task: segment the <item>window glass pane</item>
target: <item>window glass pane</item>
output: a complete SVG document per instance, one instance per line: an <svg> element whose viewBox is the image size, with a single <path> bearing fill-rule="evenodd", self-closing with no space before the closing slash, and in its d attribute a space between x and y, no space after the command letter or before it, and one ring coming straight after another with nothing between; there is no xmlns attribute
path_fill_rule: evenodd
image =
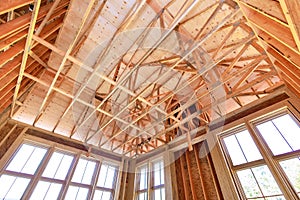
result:
<svg viewBox="0 0 300 200"><path fill-rule="evenodd" d="M138 200L147 200L147 192L143 193L139 193L138 196Z"/></svg>
<svg viewBox="0 0 300 200"><path fill-rule="evenodd" d="M153 170L154 176L154 186L156 186L163 185L164 183L164 170L163 161L160 161L153 164L153 166L154 170L153 168L154 172Z"/></svg>
<svg viewBox="0 0 300 200"><path fill-rule="evenodd" d="M85 159L79 159L79 161L76 167L76 169L72 179L72 182L82 183L86 184L90 184L93 176L96 164L97 163L93 161L89 161Z"/></svg>
<svg viewBox="0 0 300 200"><path fill-rule="evenodd" d="M247 198L251 198L260 197L262 196L262 194L255 179L251 170L249 169L245 169L247 170L238 171L237 174L239 178L241 184L243 188L245 194Z"/></svg>
<svg viewBox="0 0 300 200"><path fill-rule="evenodd" d="M229 154L232 161L233 165L237 165L242 164L247 162L245 156L244 156L242 151L236 138L235 135L232 135L225 138L224 139L225 144Z"/></svg>
<svg viewBox="0 0 300 200"><path fill-rule="evenodd" d="M147 166L143 166L145 167L140 168L140 183L139 190L147 189Z"/></svg>
<svg viewBox="0 0 300 200"><path fill-rule="evenodd" d="M158 189L154 190L154 200L165 200L165 189L163 188Z"/></svg>
<svg viewBox="0 0 300 200"><path fill-rule="evenodd" d="M106 191L96 190L94 194L93 200L109 200L113 197L111 197L111 192Z"/></svg>
<svg viewBox="0 0 300 200"><path fill-rule="evenodd" d="M262 159L262 157L252 138L247 130L245 130L225 138L224 139L225 144L230 156L233 163L233 165L237 165L257 160Z"/></svg>
<svg viewBox="0 0 300 200"><path fill-rule="evenodd" d="M257 147L252 138L247 130L245 130L241 132L236 134L236 137L245 155L248 162L255 161L261 159L262 159L262 157Z"/></svg>
<svg viewBox="0 0 300 200"><path fill-rule="evenodd" d="M30 174L34 174L45 155L47 150L43 148L38 147L26 144L23 144L16 154L13 158L13 159L6 169L12 171L16 172L20 172Z"/></svg>
<svg viewBox="0 0 300 200"><path fill-rule="evenodd" d="M117 168L115 166L111 166L106 164L102 164L100 171L100 173L98 179L97 186L102 187L113 189L115 179L117 175Z"/></svg>
<svg viewBox="0 0 300 200"><path fill-rule="evenodd" d="M289 114L286 114L286 115L279 117L273 120L271 121L273 121L275 125L282 134L289 144L294 151L300 149L300 129L299 124L297 124Z"/></svg>
<svg viewBox="0 0 300 200"><path fill-rule="evenodd" d="M88 193L89 190L86 188L78 187L74 186L70 186L68 189L65 199L66 200L83 200L87 199Z"/></svg>
<svg viewBox="0 0 300 200"><path fill-rule="evenodd" d="M50 200L57 199L61 189L62 185L57 183L52 183L43 181L39 181L35 189L34 190L33 194L31 195L30 200L39 200L41 199L46 200Z"/></svg>
<svg viewBox="0 0 300 200"><path fill-rule="evenodd" d="M262 191L263 195L267 196L276 195L281 195L282 193L279 188L277 184L270 171L266 165L263 166L252 168L257 181Z"/></svg>
<svg viewBox="0 0 300 200"><path fill-rule="evenodd" d="M0 199L21 199L22 196L30 181L30 179L15 177L14 176L2 175L0 178Z"/></svg>
<svg viewBox="0 0 300 200"><path fill-rule="evenodd" d="M290 181L294 187L297 192L300 193L300 158L294 158L289 160L281 161L280 164L288 177Z"/></svg>
<svg viewBox="0 0 300 200"><path fill-rule="evenodd" d="M275 155L286 153L300 149L300 129L298 124L292 119L290 115L287 114L285 115L277 118L264 123L260 124L256 126L266 142L273 153Z"/></svg>
<svg viewBox="0 0 300 200"><path fill-rule="evenodd" d="M57 179L64 180L67 174L73 159L73 156L66 155L62 153L54 152L43 174L43 177L53 178Z"/></svg>

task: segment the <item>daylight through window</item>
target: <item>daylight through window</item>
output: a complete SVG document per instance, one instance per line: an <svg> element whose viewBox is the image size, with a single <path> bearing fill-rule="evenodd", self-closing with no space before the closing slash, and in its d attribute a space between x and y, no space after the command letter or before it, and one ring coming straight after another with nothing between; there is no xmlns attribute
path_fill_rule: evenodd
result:
<svg viewBox="0 0 300 200"><path fill-rule="evenodd" d="M158 200L165 200L165 190L164 179L165 181L164 172L164 164L163 160L155 160L157 161L150 162L141 166L140 165L137 169L136 180L136 199L139 200L147 200L149 195L150 200L151 199Z"/></svg>
<svg viewBox="0 0 300 200"><path fill-rule="evenodd" d="M300 196L300 159L299 155L300 143L300 131L299 122L289 113L285 112L264 119L260 121L256 121L248 125L221 135L221 141L222 145L234 177L240 184L237 184L242 196L247 199L266 199L264 200L274 199L279 200L288 199L288 194L294 193ZM282 186L276 181L276 177L282 176L290 181L291 185L281 184ZM271 162L266 162L266 160L271 160Z"/></svg>
<svg viewBox="0 0 300 200"><path fill-rule="evenodd" d="M15 153L10 161L4 169L0 177L0 199L23 199L38 200L42 199L47 200L59 199L80 200L88 199L103 200L109 200L114 198L116 184L118 175L119 167L115 164L108 161L99 162L98 160L92 159L68 152L64 152L58 149L51 147L46 147L30 143L23 143Z"/></svg>

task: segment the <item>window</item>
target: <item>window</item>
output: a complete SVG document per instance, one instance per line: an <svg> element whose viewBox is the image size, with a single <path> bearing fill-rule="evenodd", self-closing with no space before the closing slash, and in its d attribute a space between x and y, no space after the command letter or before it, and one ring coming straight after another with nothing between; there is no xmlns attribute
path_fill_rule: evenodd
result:
<svg viewBox="0 0 300 200"><path fill-rule="evenodd" d="M263 138L267 143L274 155L277 155L290 152L295 151L300 149L300 131L299 124L297 124L295 120L289 114L285 114L283 115L278 117L256 125L256 127ZM280 148L278 148L278 145L280 145Z"/></svg>
<svg viewBox="0 0 300 200"><path fill-rule="evenodd" d="M163 160L158 160L156 161L150 162L137 168L136 185L136 199L139 200L146 200L148 199L148 195L150 195L150 199L159 200L165 200L165 196L164 175L164 164Z"/></svg>
<svg viewBox="0 0 300 200"><path fill-rule="evenodd" d="M1 175L0 178L0 199L21 199L29 184L33 179L35 175L40 164L44 158L47 152L47 149L39 146L35 146L30 144L23 144L18 150L9 164Z"/></svg>
<svg viewBox="0 0 300 200"><path fill-rule="evenodd" d="M118 167L110 164L108 163L103 163L101 167L99 176L97 181L96 188L93 199L98 200L107 200L112 199L114 192L115 185L117 177L118 171Z"/></svg>
<svg viewBox="0 0 300 200"><path fill-rule="evenodd" d="M98 200L109 200L114 198L115 186L118 175L118 166L107 161L101 162L68 152L62 151L53 147L45 147L31 143L23 143L15 153L10 161L2 171L0 177L0 199L23 199L38 200L42 199L47 200L61 199L82 200L92 198Z"/></svg>
<svg viewBox="0 0 300 200"><path fill-rule="evenodd" d="M80 158L78 162L69 187L65 198L67 200L75 200L88 199L89 189L91 187L92 179L95 172L96 164L96 162L82 158Z"/></svg>
<svg viewBox="0 0 300 200"><path fill-rule="evenodd" d="M164 165L163 161L157 161L152 164L153 166L153 176L154 182L153 186L154 192L154 199L157 200L164 200L165 198L164 178Z"/></svg>
<svg viewBox="0 0 300 200"><path fill-rule="evenodd" d="M268 200L273 199L280 200L285 199L289 199L289 195L300 194L300 146L300 133L299 122L295 120L292 115L286 111L263 119L259 121L247 122L247 126L225 133L221 137L221 143L230 167L233 173L233 176L237 183L237 187L241 193L243 198L250 199ZM277 182L287 178L292 185L284 184L280 184ZM271 162L266 162L267 159Z"/></svg>
<svg viewBox="0 0 300 200"><path fill-rule="evenodd" d="M144 165L146 166L140 166L142 167L138 168L138 176L136 181L138 188L137 192L138 200L146 200L148 195L148 165Z"/></svg>
<svg viewBox="0 0 300 200"><path fill-rule="evenodd" d="M284 113L269 120L256 124L256 128L270 149L272 153L272 157L277 160L291 183L300 197L300 135L300 131L299 122L290 114Z"/></svg>
<svg viewBox="0 0 300 200"><path fill-rule="evenodd" d="M51 157L41 177L30 198L31 200L48 199L57 199L59 195L63 185L65 179L68 173L72 163L74 156L70 155L60 152L54 152Z"/></svg>

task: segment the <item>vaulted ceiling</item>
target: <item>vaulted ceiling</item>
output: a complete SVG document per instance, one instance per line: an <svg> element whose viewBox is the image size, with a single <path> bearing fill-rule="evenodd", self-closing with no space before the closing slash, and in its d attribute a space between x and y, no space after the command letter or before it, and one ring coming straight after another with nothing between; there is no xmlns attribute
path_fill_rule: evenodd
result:
<svg viewBox="0 0 300 200"><path fill-rule="evenodd" d="M300 58L300 2L296 0L185 0L60 0L2 0L0 7L0 112L9 111L11 118L49 131L128 156L145 153L171 141L181 135L185 135L189 144L192 136L204 127L208 127L211 122L273 92L284 85L300 97Z"/></svg>

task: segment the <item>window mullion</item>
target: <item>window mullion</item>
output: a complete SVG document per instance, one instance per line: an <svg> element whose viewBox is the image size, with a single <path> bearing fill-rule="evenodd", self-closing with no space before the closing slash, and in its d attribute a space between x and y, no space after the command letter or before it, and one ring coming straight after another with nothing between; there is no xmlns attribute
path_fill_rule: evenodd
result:
<svg viewBox="0 0 300 200"><path fill-rule="evenodd" d="M47 152L46 156L45 157L42 162L38 168L38 169L30 183L27 190L25 192L23 196L24 199L29 199L32 193L41 177L43 172L45 169L54 151L54 147L51 147Z"/></svg>
<svg viewBox="0 0 300 200"><path fill-rule="evenodd" d="M247 169L260 166L263 165L267 164L266 163L264 159L260 159L260 160L253 161L246 163L234 166L232 165L229 166L231 167L233 171L237 171L245 169Z"/></svg>
<svg viewBox="0 0 300 200"><path fill-rule="evenodd" d="M147 173L147 179L148 183L147 184L148 200L152 200L153 199L152 196L152 183L153 183L152 179L153 175L152 177L152 171L151 162L148 162Z"/></svg>
<svg viewBox="0 0 300 200"><path fill-rule="evenodd" d="M139 198L135 196L137 195L138 196L140 190L139 186L140 188L141 174L138 168L136 168L135 172L136 176L135 181L136 179L135 188L135 195L134 199L135 199Z"/></svg>
<svg viewBox="0 0 300 200"><path fill-rule="evenodd" d="M75 171L76 165L78 164L80 156L80 154L77 154L69 169L69 172L67 173L67 177L65 181L65 184L62 191L61 190L60 198L58 198L62 200L64 199L69 186L71 182L71 180Z"/></svg>
<svg viewBox="0 0 300 200"><path fill-rule="evenodd" d="M120 167L116 168L116 173L114 175L113 189L114 188L112 191L112 194L114 198L113 198L114 200L116 196L120 194L118 194L120 189L120 184L117 183L121 183L117 181L120 180L121 180L121 176L122 174L120 168L122 166L118 166ZM124 160L123 161L124 163Z"/></svg>
<svg viewBox="0 0 300 200"><path fill-rule="evenodd" d="M300 150L296 150L296 151L286 153L279 155L273 156L275 160L276 159L278 161L279 161L292 158L299 157L300 157Z"/></svg>
<svg viewBox="0 0 300 200"><path fill-rule="evenodd" d="M102 164L101 160L100 162L97 163L96 167L92 181L92 185L89 199L92 200L94 195L95 190L98 180Z"/></svg>
<svg viewBox="0 0 300 200"><path fill-rule="evenodd" d="M266 163L274 177L277 183L284 195L286 199L294 200L298 200L299 199L297 194L289 183L288 179L287 178L282 171L280 166L279 163L272 159L272 154L267 146L257 134L251 124L247 121L245 121L245 124L257 147L260 150L261 154L266 162Z"/></svg>

